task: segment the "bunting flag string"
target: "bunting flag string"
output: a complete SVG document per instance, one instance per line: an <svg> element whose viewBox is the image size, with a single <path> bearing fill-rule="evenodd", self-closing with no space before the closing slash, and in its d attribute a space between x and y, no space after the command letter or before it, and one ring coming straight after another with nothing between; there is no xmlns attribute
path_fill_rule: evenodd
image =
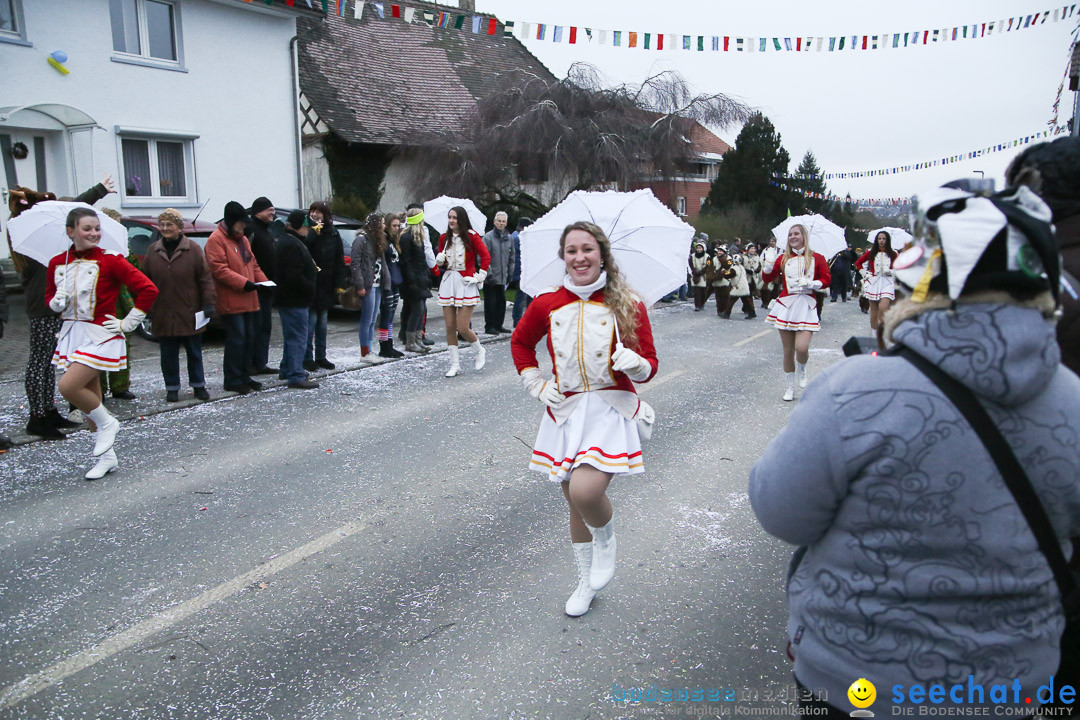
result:
<svg viewBox="0 0 1080 720"><path fill-rule="evenodd" d="M991 153L1005 151L1068 132L1067 127L1055 125L1053 128L975 150L930 160L880 169L833 172L814 175L777 173L773 173L772 177L779 180L840 179L851 179L877 177L904 173L941 166L981 157Z"/></svg>
<svg viewBox="0 0 1080 720"><path fill-rule="evenodd" d="M1033 12L959 26L900 32L823 36L783 36L751 37L732 35L698 35L599 29L590 27L516 20L503 22L502 36L528 40L606 45L613 47L639 48L652 51L782 53L873 51L908 48L986 38L1080 17L1080 3L1068 3ZM411 23L418 18L432 27L462 29L467 27L477 34L498 35L499 20L490 16L421 10L406 7L402 4L391 4L390 17ZM343 17L347 0L333 0L335 13ZM383 2L371 2L379 18L386 18ZM361 17L364 0L353 0L355 7L354 17ZM327 11L327 0L323 0L323 11Z"/></svg>
<svg viewBox="0 0 1080 720"><path fill-rule="evenodd" d="M875 206L879 207L908 205L911 201L911 197L881 198L861 198L841 197L831 193L821 193L808 191L792 186L774 181L770 181L771 185L787 191L795 193L807 198L818 199L825 201L843 203L850 203L860 206Z"/></svg>

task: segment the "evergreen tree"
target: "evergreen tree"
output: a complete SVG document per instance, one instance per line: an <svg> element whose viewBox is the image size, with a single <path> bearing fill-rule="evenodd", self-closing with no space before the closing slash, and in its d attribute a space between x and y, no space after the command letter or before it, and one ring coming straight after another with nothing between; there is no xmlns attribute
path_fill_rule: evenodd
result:
<svg viewBox="0 0 1080 720"><path fill-rule="evenodd" d="M735 147L724 154L718 168L717 178L713 182L703 211L720 213L739 206L748 206L756 216L779 222L786 216L794 195L773 184L784 181L774 179L773 173L787 174L790 156L781 143L781 138L768 118L759 113L752 116L736 138Z"/></svg>
<svg viewBox="0 0 1080 720"><path fill-rule="evenodd" d="M811 196L815 194L823 196L827 194L827 188L822 176L822 172L812 152L807 150L796 172L796 178L789 180L789 184L799 188L801 192L798 200L801 204L800 213L826 214L825 210L830 203L823 197L816 198Z"/></svg>

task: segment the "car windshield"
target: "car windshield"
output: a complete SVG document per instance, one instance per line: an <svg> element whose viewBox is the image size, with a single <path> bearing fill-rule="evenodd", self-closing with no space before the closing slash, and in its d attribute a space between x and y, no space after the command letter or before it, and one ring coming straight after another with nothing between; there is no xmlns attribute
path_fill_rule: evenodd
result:
<svg viewBox="0 0 1080 720"><path fill-rule="evenodd" d="M337 229L341 237L343 246L343 250L346 255L350 254L353 242L360 228L356 227L348 227L338 226Z"/></svg>

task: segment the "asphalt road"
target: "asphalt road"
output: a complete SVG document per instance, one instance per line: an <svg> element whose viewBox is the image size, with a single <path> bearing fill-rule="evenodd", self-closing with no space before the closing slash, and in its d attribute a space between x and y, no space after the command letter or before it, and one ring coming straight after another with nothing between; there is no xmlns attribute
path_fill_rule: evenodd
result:
<svg viewBox="0 0 1080 720"><path fill-rule="evenodd" d="M642 394L658 411L657 431L645 449L646 473L611 485L620 550L616 578L581 619L566 618L561 608L577 581L561 492L526 466L542 408L519 387L505 340L488 344L488 367L477 373L467 351L462 376L444 380L445 353L325 377L318 391L271 390L125 422L116 445L123 469L94 484L82 480L92 439L85 431L61 443L34 443L14 449L0 463L0 718L336 719L371 718L615 718L721 712L723 702L629 703L616 699L629 687L735 691L736 704L790 708L783 580L791 548L765 535L755 523L745 492L749 469L795 405L781 402L780 343L763 321L724 320L681 304L651 311L662 370ZM851 303L829 305L812 350L810 375L841 358L840 346L851 334L868 334L867 318Z"/></svg>

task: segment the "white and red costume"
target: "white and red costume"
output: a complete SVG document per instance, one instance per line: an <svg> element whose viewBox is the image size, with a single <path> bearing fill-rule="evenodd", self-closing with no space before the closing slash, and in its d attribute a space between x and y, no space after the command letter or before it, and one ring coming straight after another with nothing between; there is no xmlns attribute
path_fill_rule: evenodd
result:
<svg viewBox="0 0 1080 720"><path fill-rule="evenodd" d="M812 276L808 276L804 273L806 260L803 254L793 254L784 265L784 254L779 255L771 266L763 268L762 279L766 284L778 279L780 288L778 297L772 307L766 321L773 324L780 330L801 331L820 331L820 324L816 300L812 291L827 288L831 282L829 267L824 257L818 253L811 253ZM820 285L800 285L800 278L812 277L812 281L817 281Z"/></svg>
<svg viewBox="0 0 1080 720"><path fill-rule="evenodd" d="M440 235L438 263L443 272L439 287L438 302L441 307L469 307L477 305L480 301L479 290L490 266L490 254L478 233L470 229L465 242L458 234L446 233ZM481 271L476 270L477 256L480 260Z"/></svg>
<svg viewBox="0 0 1080 720"><path fill-rule="evenodd" d="M871 301L879 301L883 299L895 300L895 284L892 275L892 265L897 255L896 251L885 252L879 251L876 256L871 257L872 250L867 250L856 262L856 268L862 269L867 262L870 275L864 283L865 297Z"/></svg>
<svg viewBox="0 0 1080 720"><path fill-rule="evenodd" d="M536 346L545 335L557 387L567 398L555 408L548 407L545 411L530 462L530 469L546 474L553 482L567 481L573 469L584 463L611 474L636 474L644 472L640 440L635 418L651 416L651 410L638 399L634 383L646 382L655 375L658 365L648 315L644 305L639 302L636 322L638 343L632 348L646 363L634 377L612 369L611 355L616 349L616 323L614 313L604 305L603 275L597 285L575 292L565 286L546 291L536 296L515 328L511 340L512 355L519 374L538 367Z"/></svg>
<svg viewBox="0 0 1080 720"><path fill-rule="evenodd" d="M102 327L107 315L115 315L117 302L122 286L127 286L134 299L135 308L148 314L158 294L158 289L146 276L130 264L123 256L95 247L83 252L71 251L59 254L49 262L46 280L46 303L51 303L59 287L64 289L68 303L59 311L64 322L58 337L52 363L63 370L75 362L98 370L117 371L127 367L126 345L123 333L112 332Z"/></svg>

